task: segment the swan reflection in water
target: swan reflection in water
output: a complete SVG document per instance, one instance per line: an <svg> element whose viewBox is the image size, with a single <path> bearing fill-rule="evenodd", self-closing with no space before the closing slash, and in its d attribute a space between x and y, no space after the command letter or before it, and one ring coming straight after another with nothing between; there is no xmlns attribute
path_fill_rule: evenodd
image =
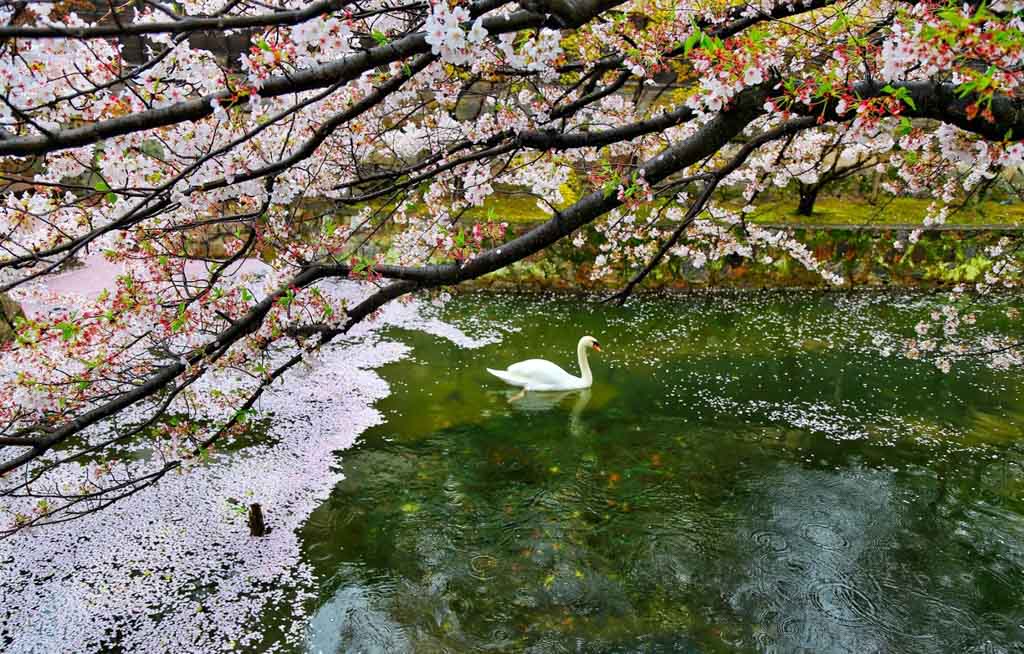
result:
<svg viewBox="0 0 1024 654"><path fill-rule="evenodd" d="M550 411L562 405L567 398L576 398L569 413L569 433L574 436L580 436L583 432L583 425L580 416L591 400L592 392L590 388L566 391L502 392L508 399L509 405L513 409L527 413L538 413Z"/></svg>

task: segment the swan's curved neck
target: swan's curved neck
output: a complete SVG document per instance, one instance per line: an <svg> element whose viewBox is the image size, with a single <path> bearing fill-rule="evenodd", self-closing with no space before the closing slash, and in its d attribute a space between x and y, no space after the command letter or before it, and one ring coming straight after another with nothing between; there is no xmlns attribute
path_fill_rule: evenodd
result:
<svg viewBox="0 0 1024 654"><path fill-rule="evenodd" d="M579 366L581 371L581 378L587 386L591 385L593 380L591 371L588 360L587 347L584 340L581 339L578 345L577 350Z"/></svg>

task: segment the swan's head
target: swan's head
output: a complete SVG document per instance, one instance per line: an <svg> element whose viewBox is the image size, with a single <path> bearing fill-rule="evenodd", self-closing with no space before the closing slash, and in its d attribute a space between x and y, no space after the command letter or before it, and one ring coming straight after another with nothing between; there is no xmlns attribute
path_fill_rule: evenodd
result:
<svg viewBox="0 0 1024 654"><path fill-rule="evenodd" d="M602 351L601 347L597 339L591 336L587 335L582 338L580 342L581 346L592 349L598 352Z"/></svg>

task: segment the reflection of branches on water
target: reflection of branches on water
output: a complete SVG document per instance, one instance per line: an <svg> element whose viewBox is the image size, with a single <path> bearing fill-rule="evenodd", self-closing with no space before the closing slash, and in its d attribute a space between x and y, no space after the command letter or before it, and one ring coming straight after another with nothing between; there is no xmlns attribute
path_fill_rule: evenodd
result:
<svg viewBox="0 0 1024 654"><path fill-rule="evenodd" d="M52 511L45 510L38 513L35 517L16 520L10 529L0 530L0 538L8 537L21 530L32 526L53 525L77 519L90 514L98 512L155 484L168 473L181 465L181 461L171 461L154 471L139 475L129 472L124 479L118 479L112 472L108 477L116 483L101 487L88 479L88 485L95 489L88 492L63 493L57 487L51 493L28 491L24 493L6 493L11 497L37 499L41 502L48 503L52 500L60 500L64 502Z"/></svg>
<svg viewBox="0 0 1024 654"><path fill-rule="evenodd" d="M978 349L954 353L947 355L956 358L973 357L990 356L1007 352L1019 348L1024 344L1024 340L1008 340L1006 345L996 345L994 344L989 347L985 347ZM992 337L984 340L989 341L996 337Z"/></svg>

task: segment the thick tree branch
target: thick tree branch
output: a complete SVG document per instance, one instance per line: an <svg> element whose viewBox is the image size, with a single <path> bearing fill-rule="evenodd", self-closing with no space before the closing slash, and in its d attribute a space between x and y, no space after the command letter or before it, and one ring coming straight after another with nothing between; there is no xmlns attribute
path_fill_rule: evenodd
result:
<svg viewBox="0 0 1024 654"><path fill-rule="evenodd" d="M61 130L49 137L45 135L14 137L0 140L0 155L19 156L37 155L95 143L112 137L200 119L212 114L214 100L225 106L248 103L248 96L231 89L169 106L94 123L83 127ZM272 97L324 87L339 82L351 81L368 70L430 50L423 33L409 34L390 43L345 57L337 61L266 80L259 89L261 97ZM706 26L709 34L722 38L737 34L762 21L800 14L833 4L836 0L812 0L808 3L793 6L783 5L769 13L749 11L746 6L733 10L734 20L718 27ZM539 2L526 4L557 15L560 10L571 16L570 24L581 24L620 4L620 0L558 0L558 3ZM539 27L547 23L546 15L531 11L519 11L504 17L492 17L484 20L484 27L493 35ZM481 0L473 6L472 13L476 15L505 4L506 0ZM599 92L605 96L621 87L630 77L625 70L614 83ZM624 59L620 56L613 56L596 64L613 70L622 66ZM577 101L585 105L598 98L588 96ZM576 110L575 103L563 108L567 114Z"/></svg>
<svg viewBox="0 0 1024 654"><path fill-rule="evenodd" d="M185 17L171 21L144 23L115 23L91 26L71 26L52 24L38 26L26 25L14 25L0 26L0 39L6 38L93 39L155 34L179 34L200 31L219 31L296 25L325 14L341 10L352 2L345 0L319 0L300 10L277 11L272 13L251 15L210 17ZM413 6L425 6L424 2Z"/></svg>
<svg viewBox="0 0 1024 654"><path fill-rule="evenodd" d="M249 96L234 90L226 90L166 107L140 112L98 122L87 126L56 131L49 137L44 135L19 137L0 140L0 156L23 156L38 155L91 144L118 136L201 119L213 114L214 104L221 103L223 107L237 106L248 102ZM414 33L387 44L349 55L334 62L267 79L258 89L260 96L266 98L313 90L352 81L368 70L430 51L424 33ZM542 15L520 11L505 17L490 17L483 22L490 34L500 34L542 25L545 19ZM500 6L505 0L487 0L486 7Z"/></svg>
<svg viewBox="0 0 1024 654"><path fill-rule="evenodd" d="M589 147L598 147L630 140L645 135L662 131L666 129L692 120L695 114L692 109L686 106L682 106L653 118L610 129L597 131L581 131L565 133L554 130L533 130L520 132L517 137L518 144L530 148L540 150L564 150Z"/></svg>
<svg viewBox="0 0 1024 654"><path fill-rule="evenodd" d="M244 136L196 161L183 171L165 183L123 216L109 224L96 228L85 234L42 252L38 252L0 262L0 267L15 267L61 253L73 254L104 234L132 226L155 214L170 204L169 198L149 204L206 161L226 151L305 105L317 100L321 96L315 96L294 107L289 108L263 123ZM231 183L238 183L273 175L310 156L325 139L339 126L363 113L379 103L435 59L428 53L419 57L403 72L387 81L360 100L332 117L317 129L313 136L296 151L282 160L236 177ZM219 178L185 190L185 195L222 188L230 184L225 178ZM17 279L0 286L0 293L49 271L45 269L22 279ZM61 264L62 260L50 264L47 268L52 269Z"/></svg>
<svg viewBox="0 0 1024 654"><path fill-rule="evenodd" d="M621 204L616 195L597 190L585 196L549 220L510 242L486 251L464 264L454 263L414 267L379 265L373 271L389 278L417 282L426 286L455 284L490 273L542 250ZM649 184L655 184L716 152L741 133L744 128L762 112L766 89L762 86L742 92L734 101L732 108L717 115L689 138L664 150L638 167L637 174L642 175ZM326 266L332 275L348 275L348 266Z"/></svg>
<svg viewBox="0 0 1024 654"><path fill-rule="evenodd" d="M926 80L914 81L892 81L887 84L895 89L906 89L914 106L904 105L901 115L913 118L928 118L947 123L994 141L1024 141L1024 98L998 94L992 96L990 106L992 121L983 117L980 111L972 118L967 107L982 100L972 93L960 98L956 84ZM836 113L837 99L831 99L821 104L811 107L801 105L792 107L794 112L818 117L831 122L852 120L855 116L856 105L842 114ZM883 90L887 83L875 80L856 82L852 87L855 96L861 99L887 97L891 94Z"/></svg>
<svg viewBox="0 0 1024 654"><path fill-rule="evenodd" d="M650 274L677 243L689 226L704 208L721 181L737 169L759 148L768 143L794 134L802 130L812 128L817 120L808 116L791 121L758 135L743 145L738 153L725 165L715 171L678 226L641 271L631 278L622 290L606 299L615 300L621 304L625 302L638 284Z"/></svg>

